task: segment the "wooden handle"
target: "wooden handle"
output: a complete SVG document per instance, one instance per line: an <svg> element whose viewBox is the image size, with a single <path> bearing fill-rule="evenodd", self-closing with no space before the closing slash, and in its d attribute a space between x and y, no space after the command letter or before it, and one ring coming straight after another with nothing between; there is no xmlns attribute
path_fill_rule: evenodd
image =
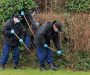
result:
<svg viewBox="0 0 90 75"><path fill-rule="evenodd" d="M28 22L24 14L24 17L30 30L33 36L35 36L33 31Z"/></svg>
<svg viewBox="0 0 90 75"><path fill-rule="evenodd" d="M32 53L29 49L23 41L23 44L27 50L31 53ZM20 39L16 33L14 34L20 41Z"/></svg>

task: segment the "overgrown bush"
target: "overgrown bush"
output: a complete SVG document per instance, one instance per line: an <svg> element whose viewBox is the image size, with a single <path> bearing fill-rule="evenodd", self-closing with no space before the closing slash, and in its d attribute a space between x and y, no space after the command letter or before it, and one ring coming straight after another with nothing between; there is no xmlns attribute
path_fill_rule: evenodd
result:
<svg viewBox="0 0 90 75"><path fill-rule="evenodd" d="M55 12L59 13L63 11L72 12L90 12L90 0L48 0L50 1L46 0L41 1L39 0L35 0L39 6L41 11L42 11L46 12L44 11L51 12L49 11L54 12Z"/></svg>
<svg viewBox="0 0 90 75"><path fill-rule="evenodd" d="M90 12L90 0L68 0L68 2L66 4L66 8L68 12L74 11L75 12Z"/></svg>
<svg viewBox="0 0 90 75"><path fill-rule="evenodd" d="M0 24L3 24L1 23L5 21L9 18L14 14L17 13L20 9L24 8L31 9L31 8L36 6L36 3L34 1L30 0L1 0L0 3Z"/></svg>
<svg viewBox="0 0 90 75"><path fill-rule="evenodd" d="M65 18L64 23L64 29L62 41L64 50L65 50L65 60L67 61L66 63L68 67L73 68L77 70L85 70L90 69L90 38L89 40L90 35L88 34L90 34L89 29L90 25L89 27L90 22L89 21L90 17L89 16L90 14L78 13L74 14L76 13L72 14L71 14Z"/></svg>

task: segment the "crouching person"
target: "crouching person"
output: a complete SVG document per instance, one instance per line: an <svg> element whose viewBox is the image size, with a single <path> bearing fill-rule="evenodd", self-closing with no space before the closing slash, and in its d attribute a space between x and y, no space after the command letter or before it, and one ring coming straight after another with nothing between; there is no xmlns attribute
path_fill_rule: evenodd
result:
<svg viewBox="0 0 90 75"><path fill-rule="evenodd" d="M15 34L22 38L25 33L25 30L23 26L20 22L20 16L17 14L16 13L13 17L6 22L3 28L2 33L4 35L4 39L3 50L2 48L3 51L1 61L2 68L5 69L5 64L6 66L9 56L9 52L11 48L13 51L13 57L14 69L17 69L18 68L19 58L19 54L20 56L19 51L19 47L18 49L19 42L22 43L23 43L23 40L21 39L19 40L15 35Z"/></svg>
<svg viewBox="0 0 90 75"><path fill-rule="evenodd" d="M54 64L53 57L53 53L51 49L49 48L50 46L50 40L54 40L53 41L57 49L57 54L61 54L61 52L60 41L58 32L62 30L62 24L55 21L52 23L53 22L48 22L44 25L43 25L37 30L34 41L36 46L37 55L40 65L40 70L44 71L45 69L45 65L44 67L45 60L47 62L52 70L57 70L58 69Z"/></svg>

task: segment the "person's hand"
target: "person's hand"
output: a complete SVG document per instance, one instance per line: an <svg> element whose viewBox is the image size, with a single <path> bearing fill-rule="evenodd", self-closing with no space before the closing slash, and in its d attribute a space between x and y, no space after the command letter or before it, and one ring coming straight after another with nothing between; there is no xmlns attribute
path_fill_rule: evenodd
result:
<svg viewBox="0 0 90 75"><path fill-rule="evenodd" d="M62 53L61 49L60 51L59 49L57 52L57 55L61 55Z"/></svg>
<svg viewBox="0 0 90 75"><path fill-rule="evenodd" d="M37 22L34 24L37 26L39 26L39 23Z"/></svg>
<svg viewBox="0 0 90 75"><path fill-rule="evenodd" d="M11 34L15 34L15 32L13 28L11 31Z"/></svg>
<svg viewBox="0 0 90 75"><path fill-rule="evenodd" d="M21 15L24 16L25 15L24 11L21 11Z"/></svg>
<svg viewBox="0 0 90 75"><path fill-rule="evenodd" d="M21 39L18 40L20 41L18 42L23 43L23 40Z"/></svg>
<svg viewBox="0 0 90 75"><path fill-rule="evenodd" d="M45 46L43 47L48 48L48 45L46 44L43 45Z"/></svg>

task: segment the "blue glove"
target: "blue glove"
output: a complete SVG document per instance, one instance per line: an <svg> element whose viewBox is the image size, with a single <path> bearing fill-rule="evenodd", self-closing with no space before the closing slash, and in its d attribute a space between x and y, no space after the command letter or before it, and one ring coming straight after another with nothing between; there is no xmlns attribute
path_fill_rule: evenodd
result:
<svg viewBox="0 0 90 75"><path fill-rule="evenodd" d="M20 41L18 42L23 43L23 40L21 39L18 40Z"/></svg>
<svg viewBox="0 0 90 75"><path fill-rule="evenodd" d="M57 52L57 55L61 55L62 53L61 49L60 51L59 49Z"/></svg>
<svg viewBox="0 0 90 75"><path fill-rule="evenodd" d="M39 23L37 22L34 24L37 26L39 26Z"/></svg>
<svg viewBox="0 0 90 75"><path fill-rule="evenodd" d="M25 15L23 10L22 12L21 10L21 15L24 16Z"/></svg>
<svg viewBox="0 0 90 75"><path fill-rule="evenodd" d="M46 44L43 45L45 46L43 47L48 48L48 45Z"/></svg>
<svg viewBox="0 0 90 75"><path fill-rule="evenodd" d="M13 28L11 31L11 34L15 34L15 32Z"/></svg>

